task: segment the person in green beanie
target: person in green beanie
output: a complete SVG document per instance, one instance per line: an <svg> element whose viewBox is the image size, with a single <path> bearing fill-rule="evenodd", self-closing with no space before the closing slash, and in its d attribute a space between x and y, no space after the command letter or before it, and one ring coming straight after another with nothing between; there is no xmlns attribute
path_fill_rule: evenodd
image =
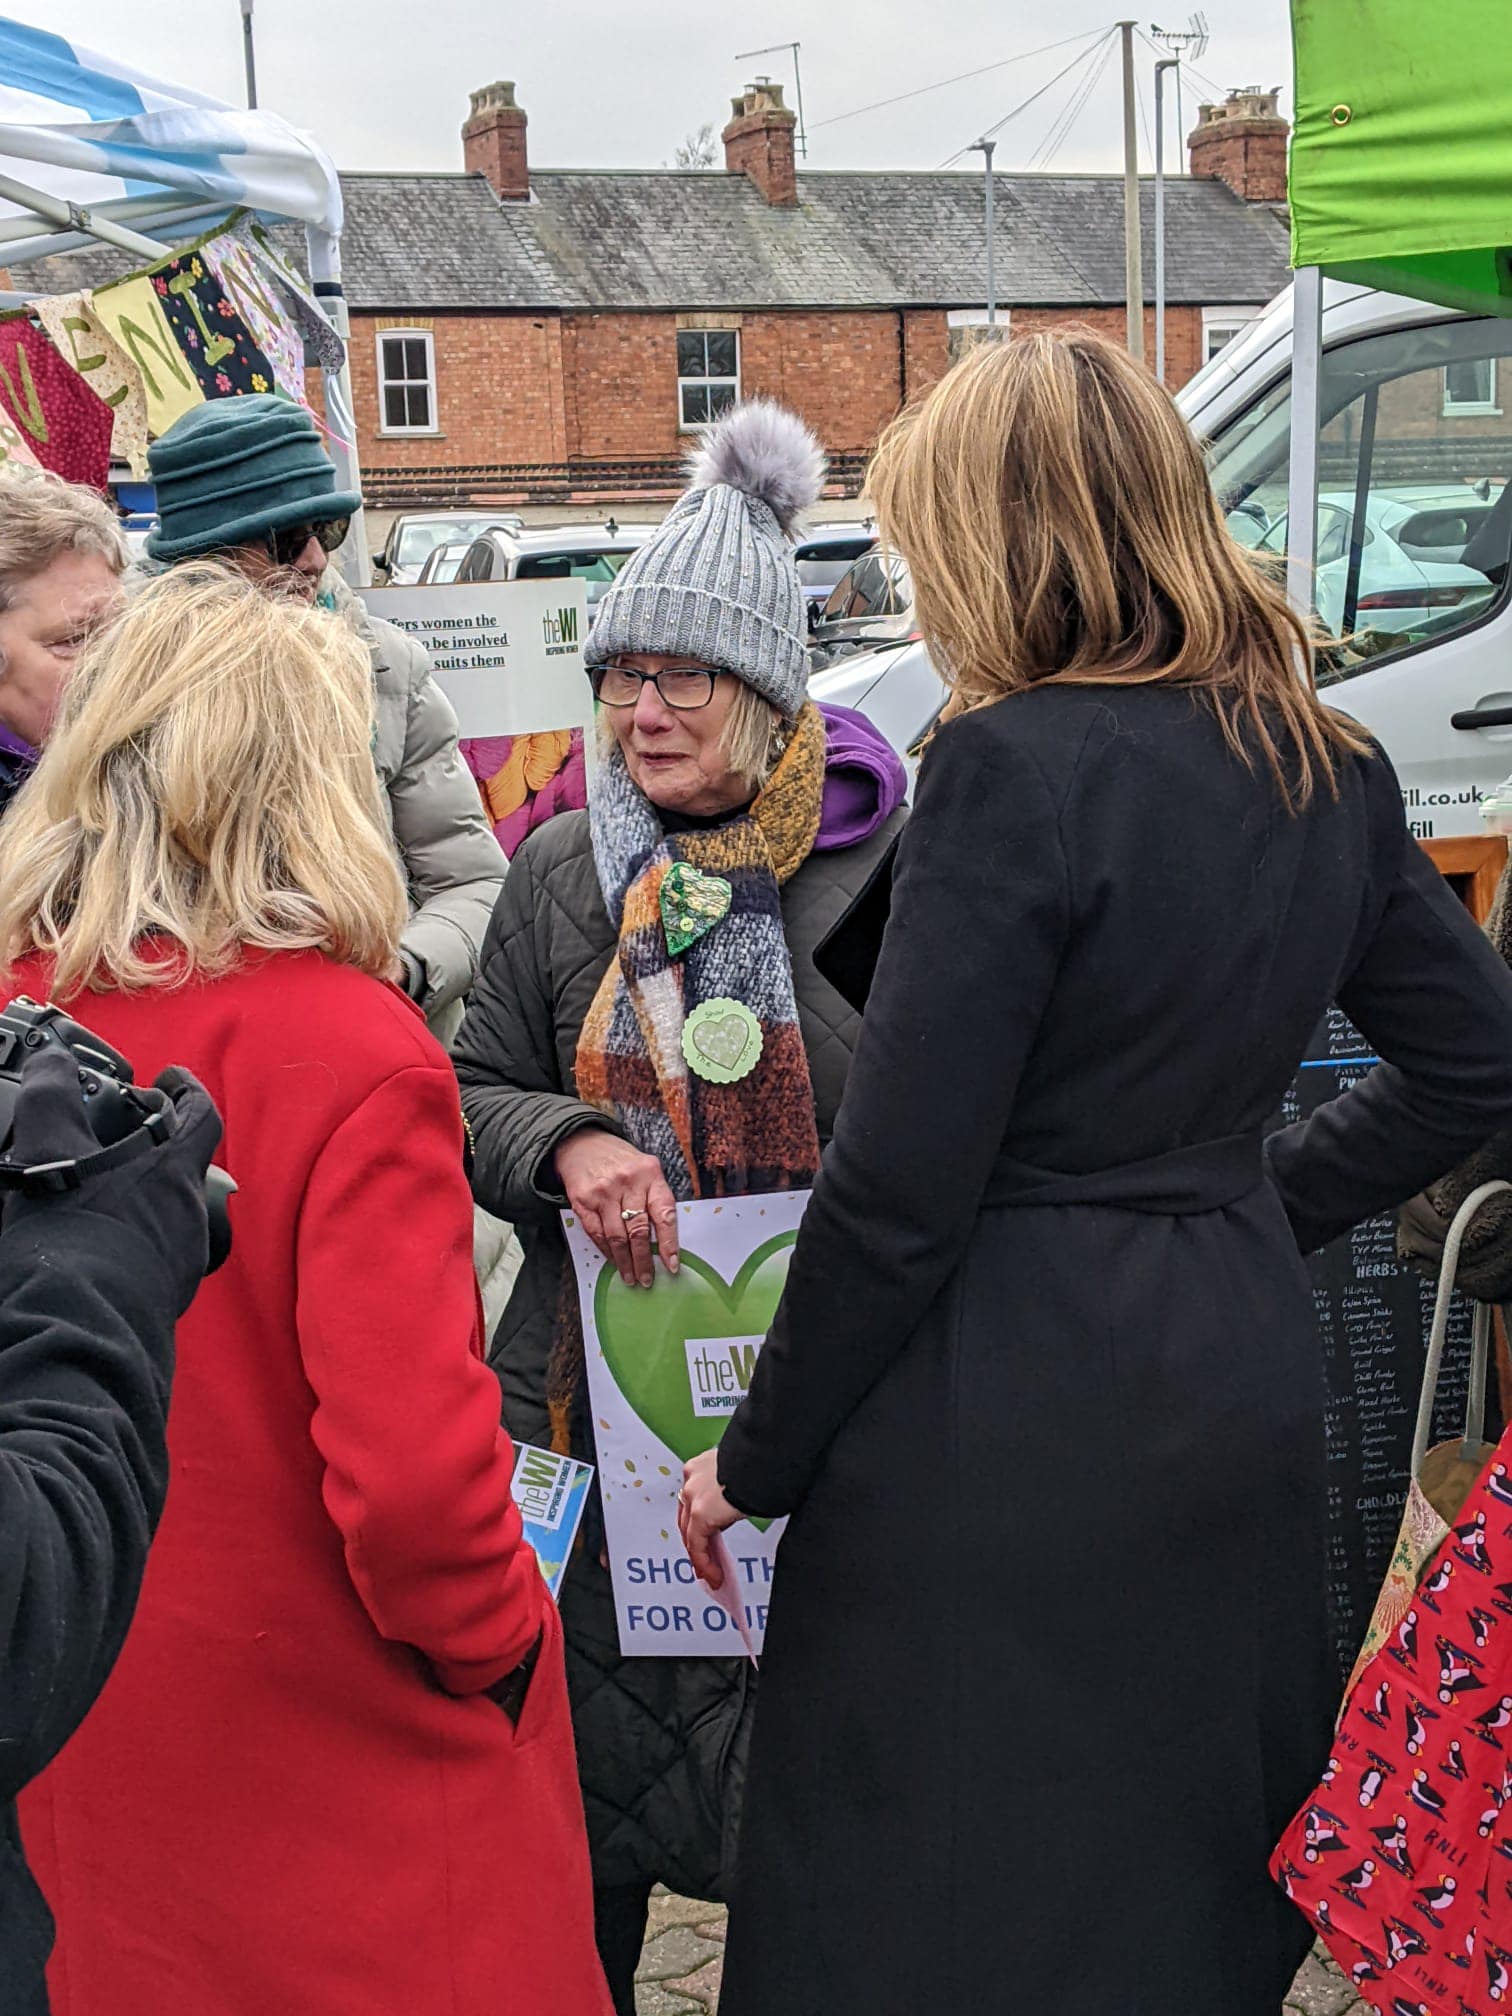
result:
<svg viewBox="0 0 1512 2016"><path fill-rule="evenodd" d="M362 502L359 493L340 490L314 420L304 408L278 396L252 395L207 402L186 414L151 446L148 463L157 494L159 522L147 541L149 561L160 567L195 558L219 557L268 590L347 609L369 650L374 678L375 762L387 788L393 834L410 889L411 917L400 943L401 972L394 975L433 1021L466 994L476 975L480 947L503 881L504 860L483 816L477 789L458 751L456 716L433 678L425 651L392 625L367 615L328 563Z"/></svg>

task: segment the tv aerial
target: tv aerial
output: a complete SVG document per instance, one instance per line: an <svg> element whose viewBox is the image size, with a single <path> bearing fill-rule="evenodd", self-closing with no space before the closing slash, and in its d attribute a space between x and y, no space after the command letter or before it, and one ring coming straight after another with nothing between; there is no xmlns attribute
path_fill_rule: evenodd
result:
<svg viewBox="0 0 1512 2016"><path fill-rule="evenodd" d="M1153 37L1180 59L1194 63L1206 52L1210 38L1206 15L1198 11L1190 15L1187 27L1182 30L1167 30L1152 22L1150 31Z"/></svg>

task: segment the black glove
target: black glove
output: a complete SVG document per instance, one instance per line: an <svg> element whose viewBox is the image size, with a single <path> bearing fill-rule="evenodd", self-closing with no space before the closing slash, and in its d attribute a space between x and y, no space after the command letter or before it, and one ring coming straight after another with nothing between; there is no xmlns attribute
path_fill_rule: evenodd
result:
<svg viewBox="0 0 1512 2016"><path fill-rule="evenodd" d="M39 1214L75 1209L108 1217L147 1245L164 1269L173 1290L175 1311L180 1315L191 1303L209 1261L209 1237L204 1178L222 1134L221 1118L205 1089L190 1072L173 1066L155 1081L170 1103L173 1119L168 1137L134 1160L85 1178L79 1189L46 1195L11 1194L4 1209L5 1230L35 1221ZM26 1053L15 1110L11 1160L24 1166L89 1157L100 1149L85 1112L76 1059L58 1043L48 1043Z"/></svg>

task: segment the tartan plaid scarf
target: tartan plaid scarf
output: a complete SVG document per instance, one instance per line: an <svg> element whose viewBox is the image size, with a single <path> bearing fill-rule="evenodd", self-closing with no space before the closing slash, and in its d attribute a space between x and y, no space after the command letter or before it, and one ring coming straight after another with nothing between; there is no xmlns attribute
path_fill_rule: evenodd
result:
<svg viewBox="0 0 1512 2016"><path fill-rule="evenodd" d="M634 1145L658 1158L673 1194L684 1199L801 1187L814 1179L820 1155L811 1081L799 1021L778 892L811 852L819 827L826 747L825 725L814 704L807 703L771 779L746 812L715 828L664 835L653 806L633 784L618 747L598 769L589 792L593 851L606 906L619 932L619 947L583 1024L575 1064L579 1097L617 1119ZM732 1084L711 1083L690 1071L682 1050L683 1023L700 1002L730 999L751 1011L761 1025L764 1045L755 1068ZM679 860L730 885L729 911L676 957L670 952L662 912L663 882Z"/></svg>

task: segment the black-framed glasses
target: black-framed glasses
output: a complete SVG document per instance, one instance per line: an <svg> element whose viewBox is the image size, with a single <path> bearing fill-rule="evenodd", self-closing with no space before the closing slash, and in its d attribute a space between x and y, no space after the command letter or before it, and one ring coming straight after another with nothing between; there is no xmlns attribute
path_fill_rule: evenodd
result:
<svg viewBox="0 0 1512 2016"><path fill-rule="evenodd" d="M589 677L596 698L602 705L612 708L628 708L636 706L645 683L654 684L664 705L675 711L692 711L705 707L711 702L720 673L718 669L705 667L668 668L656 673L648 673L629 665L612 662L590 669Z"/></svg>
<svg viewBox="0 0 1512 2016"><path fill-rule="evenodd" d="M274 564L281 567L291 567L313 537L327 555L337 550L346 539L351 525L350 515L330 519L313 521L270 530L266 536L267 549Z"/></svg>

